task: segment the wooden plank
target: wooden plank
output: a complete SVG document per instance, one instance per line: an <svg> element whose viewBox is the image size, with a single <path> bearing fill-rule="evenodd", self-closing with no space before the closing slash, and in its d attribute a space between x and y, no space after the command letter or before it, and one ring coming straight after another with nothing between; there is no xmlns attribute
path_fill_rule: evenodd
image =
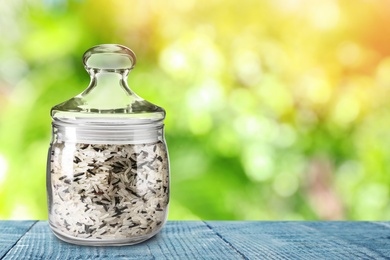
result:
<svg viewBox="0 0 390 260"><path fill-rule="evenodd" d="M388 227L370 222L262 222L252 222L234 221L230 222L206 221L205 223L218 235L244 256L250 259L388 259L390 256L390 231Z"/></svg>
<svg viewBox="0 0 390 260"><path fill-rule="evenodd" d="M199 221L172 221L168 222L160 233L153 238L143 243L131 246L115 247L97 247L79 246L66 243L59 240L51 233L47 221L40 221L24 236L18 242L8 253L4 259L93 259L97 258L102 259L242 259L242 257L203 223Z"/></svg>
<svg viewBox="0 0 390 260"><path fill-rule="evenodd" d="M195 221L178 221L168 222L160 234L154 238L138 245L119 247L95 247L77 246L63 242L54 237L50 230L46 221L40 221L34 225L35 221L0 221L0 259L128 259L275 259L386 259L390 259L390 222L268 222L234 221L209 221L203 222Z"/></svg>
<svg viewBox="0 0 390 260"><path fill-rule="evenodd" d="M374 254L376 259L384 257L383 258L390 259L390 222L360 222L305 222L305 225L318 231L325 236L329 237L330 239L335 238L342 240L349 245L353 245L352 250L357 246L362 255L367 254L366 258Z"/></svg>
<svg viewBox="0 0 390 260"><path fill-rule="evenodd" d="M243 259L243 257L238 253L228 244L219 237L202 222L198 221L170 221L164 231L159 238L151 242L149 246L156 259L164 258L169 259Z"/></svg>
<svg viewBox="0 0 390 260"><path fill-rule="evenodd" d="M0 221L0 260L17 242L29 229L37 221Z"/></svg>

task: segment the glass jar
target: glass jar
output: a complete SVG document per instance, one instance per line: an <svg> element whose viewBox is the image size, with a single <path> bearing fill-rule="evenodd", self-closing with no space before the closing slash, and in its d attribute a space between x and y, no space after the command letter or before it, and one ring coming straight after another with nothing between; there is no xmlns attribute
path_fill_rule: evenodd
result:
<svg viewBox="0 0 390 260"><path fill-rule="evenodd" d="M169 201L169 159L163 131L163 121L165 117L165 110L137 96L127 85L127 76L136 63L136 56L129 48L119 45L106 44L96 46L86 51L83 57L83 63L91 78L90 84L85 91L73 98L52 108L52 138L48 156L47 173L47 190L50 227L58 238L71 243L86 245L127 245L141 242L157 234L166 221Z"/></svg>

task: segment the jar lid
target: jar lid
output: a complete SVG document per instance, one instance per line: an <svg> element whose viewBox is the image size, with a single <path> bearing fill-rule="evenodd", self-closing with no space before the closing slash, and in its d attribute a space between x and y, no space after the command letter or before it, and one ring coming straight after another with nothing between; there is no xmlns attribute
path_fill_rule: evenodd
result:
<svg viewBox="0 0 390 260"><path fill-rule="evenodd" d="M133 51L124 46L116 44L103 44L91 48L84 53L83 58L84 67L90 75L91 80L88 88L78 95L64 102L53 107L51 111L51 115L54 121L61 124L67 124L100 125L104 126L111 125L126 125L161 124L165 117L165 111L164 109L145 100L134 93L127 85L127 76L136 63L136 57Z"/></svg>

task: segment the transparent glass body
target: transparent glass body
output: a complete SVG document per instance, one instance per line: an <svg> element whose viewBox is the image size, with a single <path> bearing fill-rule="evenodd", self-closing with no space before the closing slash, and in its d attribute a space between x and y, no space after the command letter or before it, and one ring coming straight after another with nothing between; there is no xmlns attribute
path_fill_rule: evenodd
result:
<svg viewBox="0 0 390 260"><path fill-rule="evenodd" d="M169 202L169 162L167 148L164 137L163 122L165 115L164 109L144 100L131 91L127 84L127 76L136 63L135 54L129 49L120 45L107 44L92 47L83 56L84 65L91 78L90 84L85 91L73 98L52 108L52 138L48 154L47 175L47 189L49 216L49 223L55 235L66 242L85 245L127 245L141 242L157 234L166 222Z"/></svg>

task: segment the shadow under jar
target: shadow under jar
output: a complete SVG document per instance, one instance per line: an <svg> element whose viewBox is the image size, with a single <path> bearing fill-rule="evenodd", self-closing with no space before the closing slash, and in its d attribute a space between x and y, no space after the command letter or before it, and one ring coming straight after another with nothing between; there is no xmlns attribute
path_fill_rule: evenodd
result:
<svg viewBox="0 0 390 260"><path fill-rule="evenodd" d="M47 190L50 227L58 238L71 243L85 245L127 245L141 242L153 236L160 231L166 221L169 201L169 159L163 131L164 109L144 100L131 91L127 85L127 76L136 63L135 55L131 50L121 45L106 44L92 47L83 56L84 65L91 77L91 83L85 91L73 98L52 108L52 141L49 149L47 171Z"/></svg>

